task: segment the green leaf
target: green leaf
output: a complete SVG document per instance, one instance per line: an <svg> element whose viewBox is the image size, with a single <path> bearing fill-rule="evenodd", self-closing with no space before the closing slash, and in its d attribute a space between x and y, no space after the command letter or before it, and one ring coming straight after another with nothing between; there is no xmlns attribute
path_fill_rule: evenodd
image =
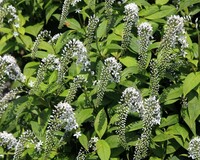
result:
<svg viewBox="0 0 200 160"><path fill-rule="evenodd" d="M146 17L145 18L153 20L155 19L159 19L173 14L176 12L176 8L172 6L162 6L160 11Z"/></svg>
<svg viewBox="0 0 200 160"><path fill-rule="evenodd" d="M182 116L184 120L191 130L194 135L196 135L196 122L195 122L198 117L199 117L200 113L200 99L196 97L193 98L193 99L188 102L188 107L186 109L182 109Z"/></svg>
<svg viewBox="0 0 200 160"><path fill-rule="evenodd" d="M118 135L112 135L110 136L104 140L109 144L110 148L116 148L120 146L118 138Z"/></svg>
<svg viewBox="0 0 200 160"><path fill-rule="evenodd" d="M180 4L179 11L190 6L194 4L200 3L200 1L198 0L183 0L179 2L181 3Z"/></svg>
<svg viewBox="0 0 200 160"><path fill-rule="evenodd" d="M156 135L153 139L154 142L161 142L174 138L173 135L165 134L164 133L162 134Z"/></svg>
<svg viewBox="0 0 200 160"><path fill-rule="evenodd" d="M110 147L109 146L107 142L103 140L98 140L96 144L97 149L97 153L100 159L103 160L109 160L111 153Z"/></svg>
<svg viewBox="0 0 200 160"><path fill-rule="evenodd" d="M104 21L100 23L99 27L97 29L97 38L101 38L105 36L106 35L107 21L108 20L104 20Z"/></svg>
<svg viewBox="0 0 200 160"><path fill-rule="evenodd" d="M24 68L23 73L26 77L27 79L33 75L37 73L38 65L39 67L39 62L30 62L26 64Z"/></svg>
<svg viewBox="0 0 200 160"><path fill-rule="evenodd" d="M68 18L70 19L67 19L66 23L68 28L74 29L74 30L78 31L82 30L80 25L78 21L77 20L73 18Z"/></svg>
<svg viewBox="0 0 200 160"><path fill-rule="evenodd" d="M117 49L121 50L123 48L121 46L117 44L112 43L107 45L106 45L105 49L112 49L116 50Z"/></svg>
<svg viewBox="0 0 200 160"><path fill-rule="evenodd" d="M174 86L170 86L170 88L167 88L163 93L161 96L160 102L165 104L166 105L171 104L179 100L182 95L183 91L183 87L179 85L172 85Z"/></svg>
<svg viewBox="0 0 200 160"><path fill-rule="evenodd" d="M59 5L54 5L56 4L48 6L48 8L46 10L46 22L47 24L49 20L53 13L58 9Z"/></svg>
<svg viewBox="0 0 200 160"><path fill-rule="evenodd" d="M48 82L49 80L49 84L50 84L56 81L57 79L57 71L54 71L50 76Z"/></svg>
<svg viewBox="0 0 200 160"><path fill-rule="evenodd" d="M189 134L185 127L182 125L178 123L174 125L169 127L168 128L166 132L167 134L174 135L180 135L182 137L183 143L185 141Z"/></svg>
<svg viewBox="0 0 200 160"><path fill-rule="evenodd" d="M24 44L27 50L30 50L32 46L33 42L30 36L25 35L21 35L18 37L16 37L16 39L19 43Z"/></svg>
<svg viewBox="0 0 200 160"><path fill-rule="evenodd" d="M148 7L145 8L147 9L144 9L139 12L139 16L147 16L155 13L159 11L159 7L156 5L152 5Z"/></svg>
<svg viewBox="0 0 200 160"><path fill-rule="evenodd" d="M82 135L78 138L79 140L79 141L83 147L87 150L88 150L88 141L87 137L83 134L80 134Z"/></svg>
<svg viewBox="0 0 200 160"><path fill-rule="evenodd" d="M32 121L30 122L32 130L36 136L37 137L39 138L41 135L41 128L38 123L39 122Z"/></svg>
<svg viewBox="0 0 200 160"><path fill-rule="evenodd" d="M12 32L12 29L8 28L5 28L1 27L0 30L0 32L4 33L8 33Z"/></svg>
<svg viewBox="0 0 200 160"><path fill-rule="evenodd" d="M97 115L94 123L94 127L96 132L100 138L103 136L107 128L107 116L103 108L101 111L100 109L100 111Z"/></svg>
<svg viewBox="0 0 200 160"><path fill-rule="evenodd" d="M43 41L42 40L38 47L40 49L45 50L49 53L54 54L55 52L55 51L52 45L47 42Z"/></svg>
<svg viewBox="0 0 200 160"><path fill-rule="evenodd" d="M130 66L132 67L128 67L123 70L121 74L121 82L124 81L126 82L128 77L129 77L134 74L137 74L138 72L138 66Z"/></svg>
<svg viewBox="0 0 200 160"><path fill-rule="evenodd" d="M130 46L131 50L132 50L137 53L139 53L139 47L138 40L132 33L132 38L130 44Z"/></svg>
<svg viewBox="0 0 200 160"><path fill-rule="evenodd" d="M38 23L34 25L29 25L29 26L25 28L25 32L32 35L36 37L43 27L44 23L42 22L43 23Z"/></svg>
<svg viewBox="0 0 200 160"><path fill-rule="evenodd" d="M135 58L129 56L123 57L118 60L127 67L136 66L138 66L137 60Z"/></svg>
<svg viewBox="0 0 200 160"><path fill-rule="evenodd" d="M141 121L137 122L134 122L127 126L129 132L141 129L143 128L143 122Z"/></svg>
<svg viewBox="0 0 200 160"><path fill-rule="evenodd" d="M156 0L156 4L159 5L163 5L169 2L169 0Z"/></svg>
<svg viewBox="0 0 200 160"><path fill-rule="evenodd" d="M122 23L120 24L116 27L114 28L114 32L117 36L118 35L122 37L123 33L124 24Z"/></svg>
<svg viewBox="0 0 200 160"><path fill-rule="evenodd" d="M184 81L183 84L183 93L184 97L193 89L200 83L200 72L196 72L196 73L193 72L188 75L187 76Z"/></svg>
<svg viewBox="0 0 200 160"><path fill-rule="evenodd" d="M6 43L4 42L1 43L1 40L0 42L0 54L6 53L7 51L7 53L12 50L13 50L13 49L16 45L16 43L11 41L7 41Z"/></svg>
<svg viewBox="0 0 200 160"><path fill-rule="evenodd" d="M179 115L177 114L173 114L175 115L170 115L166 118L162 118L161 124L160 124L159 128L161 128L175 124L179 122Z"/></svg>
<svg viewBox="0 0 200 160"><path fill-rule="evenodd" d="M169 139L166 149L166 154L170 154L175 152L179 149L177 148L180 148L180 146L178 142L173 139L171 139L170 141Z"/></svg>
<svg viewBox="0 0 200 160"><path fill-rule="evenodd" d="M92 117L92 115L93 109L82 109L81 111L77 113L76 111L75 117L76 115L76 120L79 126L84 122L91 117Z"/></svg>

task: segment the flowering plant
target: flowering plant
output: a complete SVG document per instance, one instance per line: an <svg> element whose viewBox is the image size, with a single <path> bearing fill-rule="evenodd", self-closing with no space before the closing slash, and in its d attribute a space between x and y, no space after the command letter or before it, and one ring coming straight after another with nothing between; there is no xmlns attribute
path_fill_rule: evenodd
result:
<svg viewBox="0 0 200 160"><path fill-rule="evenodd" d="M189 1L149 0L107 0L103 1L81 0L52 0L48 1L38 0L21 0L17 1L5 0L0 0L0 113L0 156L4 159L35 159L39 160L58 159L75 159L79 160L90 159L112 160L127 159L139 160L144 159L184 159L188 158L199 159L200 142L199 140L200 100L199 43L198 8L200 4L198 0Z"/></svg>

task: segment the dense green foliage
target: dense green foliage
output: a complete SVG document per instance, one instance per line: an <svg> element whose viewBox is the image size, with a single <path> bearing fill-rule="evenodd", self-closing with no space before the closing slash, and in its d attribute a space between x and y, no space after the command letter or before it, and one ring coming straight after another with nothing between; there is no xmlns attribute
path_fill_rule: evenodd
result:
<svg viewBox="0 0 200 160"><path fill-rule="evenodd" d="M21 0L16 1L10 0L0 0L0 113L0 156L5 159L29 159L44 160L51 159L60 160L85 159L92 160L96 159L107 160L133 159L138 160L142 159L157 160L200 159L200 141L199 137L200 125L200 41L198 18L200 11L200 0L194 0L107 0L103 1L97 0Z"/></svg>

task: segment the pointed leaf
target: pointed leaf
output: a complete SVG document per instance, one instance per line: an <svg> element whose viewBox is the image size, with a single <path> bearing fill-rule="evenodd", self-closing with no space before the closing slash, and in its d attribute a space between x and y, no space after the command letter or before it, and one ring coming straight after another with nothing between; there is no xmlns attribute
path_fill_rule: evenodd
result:
<svg viewBox="0 0 200 160"><path fill-rule="evenodd" d="M103 140L98 140L96 144L97 149L97 153L100 159L103 160L109 160L111 153L110 147L109 146L107 142Z"/></svg>
<svg viewBox="0 0 200 160"><path fill-rule="evenodd" d="M94 123L94 127L96 132L100 138L103 136L106 130L107 126L107 116L103 108L97 115Z"/></svg>
<svg viewBox="0 0 200 160"><path fill-rule="evenodd" d="M200 72L195 72L197 73L192 72L194 73L190 73L185 79L183 83L183 93L184 97L193 89L200 83Z"/></svg>

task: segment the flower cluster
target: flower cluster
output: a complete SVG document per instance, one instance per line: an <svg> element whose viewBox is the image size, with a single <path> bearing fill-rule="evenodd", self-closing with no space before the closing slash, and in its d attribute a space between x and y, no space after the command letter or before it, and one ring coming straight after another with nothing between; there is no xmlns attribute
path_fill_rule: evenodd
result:
<svg viewBox="0 0 200 160"><path fill-rule="evenodd" d="M143 101L143 104L141 110L141 116L143 123L143 132L136 145L134 156L134 159L136 160L140 160L146 157L147 155L148 148L150 143L150 136L152 131L152 127L155 125L160 124L161 118L160 112L160 108L159 101L155 99L157 98L155 97L149 97Z"/></svg>
<svg viewBox="0 0 200 160"><path fill-rule="evenodd" d="M25 77L21 72L21 70L18 65L15 58L13 56L9 55L4 55L2 58L0 55L0 83L1 81L0 88L0 95L1 97L4 89L5 89L6 85L6 78L8 78L12 80L18 80L22 82L25 82Z"/></svg>
<svg viewBox="0 0 200 160"><path fill-rule="evenodd" d="M59 59L54 56L56 55L49 54L47 57L43 58L38 70L37 74L37 78L36 82L35 82L33 87L31 91L30 90L30 94L31 94L38 90L39 86L44 79L44 77L47 71L49 70L53 70L58 69L58 67L60 64Z"/></svg>
<svg viewBox="0 0 200 160"><path fill-rule="evenodd" d="M19 92L19 90L17 89L12 89L12 90L5 94L0 100L0 119L1 117L5 111L8 106L8 104L11 100L15 99L17 95Z"/></svg>
<svg viewBox="0 0 200 160"><path fill-rule="evenodd" d="M66 44L62 51L62 54L60 60L60 65L58 71L58 82L62 82L66 73L68 69L68 64L73 60L71 59L76 58L76 63L82 65L82 70L84 70L84 71L88 69L90 65L90 62L88 58L87 51L86 47L84 45L81 41L74 39L72 39Z"/></svg>
<svg viewBox="0 0 200 160"><path fill-rule="evenodd" d="M70 87L68 95L65 99L65 101L69 103L70 104L73 100L77 91L78 88L81 88L81 84L82 84L86 82L86 80L83 76L79 75L75 78L74 77L73 83L70 84Z"/></svg>
<svg viewBox="0 0 200 160"><path fill-rule="evenodd" d="M55 44L58 39L62 34L60 33L56 34L48 41L48 43L52 44L56 45Z"/></svg>
<svg viewBox="0 0 200 160"><path fill-rule="evenodd" d="M62 11L60 19L58 28L61 29L63 26L65 22L65 20L68 14L70 7L70 5L74 6L79 2L82 0L65 0L63 4Z"/></svg>
<svg viewBox="0 0 200 160"><path fill-rule="evenodd" d="M152 27L148 22L144 22L142 23L138 26L138 30L139 44L140 49L139 52L139 66L141 70L146 69L148 61L147 60L148 56L148 52L147 52L149 44L151 43L150 40L151 36L152 38L153 31Z"/></svg>
<svg viewBox="0 0 200 160"><path fill-rule="evenodd" d="M196 160L200 159L200 137L196 137L194 138L189 142L189 146L188 150L189 156L190 157L193 159L197 159Z"/></svg>
<svg viewBox="0 0 200 160"><path fill-rule="evenodd" d="M159 87L159 83L160 79L164 76L165 73L168 68L173 69L177 68L175 67L171 67L172 64L171 63L177 59L177 61L180 61L180 56L182 57L185 53L177 55L178 54L174 54L173 50L178 43L179 41L181 44L181 52L185 52L183 50L187 47L187 43L184 34L185 34L184 25L184 19L181 17L177 15L173 15L168 18L167 23L165 27L163 39L162 39L159 50L158 51L158 55L156 60L153 60L151 67L151 77L150 75L151 81L151 88L154 90L150 91L154 94L150 94L157 96ZM157 86L154 87L154 84L155 85Z"/></svg>
<svg viewBox="0 0 200 160"><path fill-rule="evenodd" d="M10 18L8 19L8 23L9 23L13 22L15 27L18 28L19 28L19 18L17 14L16 13L16 8L14 6L10 5L6 8L6 9L9 14L10 14ZM15 35L14 33L14 37L16 37L20 34L16 31L14 31Z"/></svg>
<svg viewBox="0 0 200 160"><path fill-rule="evenodd" d="M17 14L17 11L15 7L11 5L7 5L9 6L0 7L0 22L4 22L3 21L5 17L9 20L6 21L10 24L14 24L12 25L16 28L19 28L20 27L20 23L19 25L20 21L19 18ZM17 37L19 35L18 31L14 30L13 35L15 37Z"/></svg>
<svg viewBox="0 0 200 160"><path fill-rule="evenodd" d="M55 110L53 110L53 114L50 117L50 118L46 133L45 150L45 157L47 158L49 155L56 142L55 141L54 132L57 131L62 130L60 129L64 128L66 132L72 131L73 129L77 129L78 127L78 125L75 118L75 113L73 112L73 108L66 102L60 102L55 106Z"/></svg>
<svg viewBox="0 0 200 160"><path fill-rule="evenodd" d="M141 95L139 91L133 87L130 87L126 88L122 94L120 102L120 104L122 104L128 107L131 113L132 112L136 112L140 113L141 107L143 104Z"/></svg>
<svg viewBox="0 0 200 160"><path fill-rule="evenodd" d="M31 142L32 138L34 137L32 132L30 130L26 130L28 131L23 132L19 138L16 145L15 146L15 151L14 155L13 160L20 160L23 152L26 147L25 145L27 142Z"/></svg>
<svg viewBox="0 0 200 160"><path fill-rule="evenodd" d="M128 87L123 91L119 104L120 104L118 108L117 107L118 119L117 124L116 124L118 127L117 131L116 131L119 137L119 140L122 146L127 150L129 149L128 145L127 144L125 134L126 125L126 121L129 112L136 112L140 113L141 108L143 104L142 98L140 92L136 89L133 87Z"/></svg>
<svg viewBox="0 0 200 160"><path fill-rule="evenodd" d="M36 39L31 50L33 52L31 53L32 55L31 54L32 58L35 58L35 55L38 49L38 47L42 40L47 37L51 38L51 34L50 31L44 30L45 31L41 31L36 38Z"/></svg>
<svg viewBox="0 0 200 160"><path fill-rule="evenodd" d="M159 102L154 95L153 97L152 97L150 97L144 100L142 109L141 113L142 111L142 118L145 126L151 127L155 125L159 125L161 120L161 117L160 112L161 114Z"/></svg>
<svg viewBox="0 0 200 160"><path fill-rule="evenodd" d="M70 131L74 129L77 129L78 127L78 125L76 121L74 111L73 113L73 108L66 102L62 102L58 103L55 107L55 110L53 110L53 115L51 115L51 117L48 129L50 130L57 131L55 130L60 130L62 128L66 129L64 130L66 131Z"/></svg>
<svg viewBox="0 0 200 160"><path fill-rule="evenodd" d="M6 9L2 7L0 7L0 23L2 23L7 14Z"/></svg>
<svg viewBox="0 0 200 160"><path fill-rule="evenodd" d="M87 30L86 34L87 40L86 38L87 42L87 47L88 45L87 49L90 50L90 46L93 40L95 35L95 31L99 22L99 18L94 15L92 16L90 16L89 19Z"/></svg>
<svg viewBox="0 0 200 160"><path fill-rule="evenodd" d="M109 57L111 58L107 58L104 63L105 63L106 68L108 72L111 76L111 80L117 82L121 81L120 80L120 73L122 69L122 65L119 63L117 61L114 57Z"/></svg>
<svg viewBox="0 0 200 160"><path fill-rule="evenodd" d="M107 17L108 17L112 16L112 6L115 1L116 0L105 0L105 8Z"/></svg>
<svg viewBox="0 0 200 160"><path fill-rule="evenodd" d="M125 49L127 48L130 42L131 37L130 37L132 26L133 28L134 23L136 23L138 19L138 13L139 9L137 5L134 3L129 3L131 4L127 4L124 8L125 8L124 12L125 14L124 18L125 24L123 34L122 48Z"/></svg>
<svg viewBox="0 0 200 160"><path fill-rule="evenodd" d="M146 157L149 145L150 135L151 135L152 127L155 125L160 124L161 118L159 101L155 99L157 98L155 97L150 97L143 100L141 95L139 91L133 87L128 87L130 88L126 88L122 94L121 99L119 103L120 104L117 110L118 116L118 120L116 124L118 128L117 129L117 133L119 137L119 140L121 144L124 148L128 150L129 148L127 144L125 134L126 120L129 112L137 112L141 118L143 122L143 132L136 145L136 147L134 155L134 159L139 160Z"/></svg>
<svg viewBox="0 0 200 160"><path fill-rule="evenodd" d="M100 78L97 83L97 98L96 107L98 107L100 105L104 95L104 93L106 89L107 83L108 85L109 80L112 81L114 81L118 83L120 80L120 73L122 69L122 65L119 63L117 61L114 57L109 57L111 58L107 58L104 62L105 66L102 67Z"/></svg>
<svg viewBox="0 0 200 160"><path fill-rule="evenodd" d="M162 48L170 49L174 48L177 43L177 39L178 39L180 35L185 33L184 26L184 19L178 15L173 15L168 18L165 30L165 32L161 45Z"/></svg>
<svg viewBox="0 0 200 160"><path fill-rule="evenodd" d="M139 160L144 159L147 155L148 148L150 143L151 129L149 128L144 128L143 126L143 132L138 140L136 144L134 155L134 159L133 157L134 160Z"/></svg>
<svg viewBox="0 0 200 160"><path fill-rule="evenodd" d="M89 59L88 61L87 51L86 47L84 45L80 40L72 39L72 40L68 42L65 46L63 50L63 53L68 54L72 55L71 56L71 58L77 58L76 63L78 64L82 64L82 66L83 64L82 69L85 70L89 67L90 63Z"/></svg>
<svg viewBox="0 0 200 160"><path fill-rule="evenodd" d="M181 47L181 51L188 46L186 40L185 35L184 37L185 32L184 27L184 19L181 17L177 15L173 15L168 18L167 23L165 29L163 38L161 42L160 49L159 62L162 67L161 68L163 73L166 69L167 65L174 57L171 53L171 50L174 49L178 42L179 42L182 44Z"/></svg>
<svg viewBox="0 0 200 160"><path fill-rule="evenodd" d="M17 139L10 133L8 133L5 131L1 132L0 133L0 146L5 146L8 148L6 149L11 149L15 147L17 143Z"/></svg>

